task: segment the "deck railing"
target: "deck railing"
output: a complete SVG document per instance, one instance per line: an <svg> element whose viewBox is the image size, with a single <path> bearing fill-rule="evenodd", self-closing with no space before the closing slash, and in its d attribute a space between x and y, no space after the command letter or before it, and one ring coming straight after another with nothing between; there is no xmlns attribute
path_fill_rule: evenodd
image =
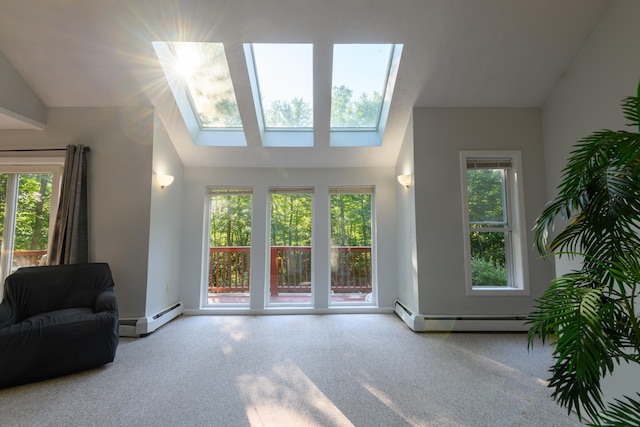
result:
<svg viewBox="0 0 640 427"><path fill-rule="evenodd" d="M43 261L43 256L47 254L47 250L15 250L13 253L13 264L14 268L30 266L37 266L45 263Z"/></svg>
<svg viewBox="0 0 640 427"><path fill-rule="evenodd" d="M307 293L311 291L311 247L305 246L272 246L270 250L270 295L275 296L281 293ZM250 288L249 262L250 258L250 247L240 246L210 247L209 280L209 291L215 293L248 292ZM331 247L331 290L336 293L364 293L371 292L371 247Z"/></svg>

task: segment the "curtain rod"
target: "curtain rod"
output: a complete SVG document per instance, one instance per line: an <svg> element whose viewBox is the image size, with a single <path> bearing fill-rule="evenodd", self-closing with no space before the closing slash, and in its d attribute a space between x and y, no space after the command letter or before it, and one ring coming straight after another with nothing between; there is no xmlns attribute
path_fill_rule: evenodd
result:
<svg viewBox="0 0 640 427"><path fill-rule="evenodd" d="M52 151L65 151L68 149L66 148L52 148L48 149L20 149L4 150L0 150L0 152L31 152ZM84 150L85 151L90 151L90 147L86 146L85 145Z"/></svg>

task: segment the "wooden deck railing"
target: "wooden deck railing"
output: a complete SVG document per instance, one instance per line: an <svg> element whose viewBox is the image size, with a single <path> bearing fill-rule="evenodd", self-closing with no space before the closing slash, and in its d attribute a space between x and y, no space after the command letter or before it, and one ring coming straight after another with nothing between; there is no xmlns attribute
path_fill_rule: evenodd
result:
<svg viewBox="0 0 640 427"><path fill-rule="evenodd" d="M275 296L281 293L307 293L311 291L311 248L302 246L272 246L270 256L270 295ZM250 288L249 265L250 247L228 246L230 247L210 247L209 280L209 291L215 293L248 292ZM371 247L332 247L331 260L331 290L336 293L346 293L371 292Z"/></svg>
<svg viewBox="0 0 640 427"><path fill-rule="evenodd" d="M46 253L47 255L47 250L15 250L13 253L13 266L16 267L37 266L41 264L42 258Z"/></svg>

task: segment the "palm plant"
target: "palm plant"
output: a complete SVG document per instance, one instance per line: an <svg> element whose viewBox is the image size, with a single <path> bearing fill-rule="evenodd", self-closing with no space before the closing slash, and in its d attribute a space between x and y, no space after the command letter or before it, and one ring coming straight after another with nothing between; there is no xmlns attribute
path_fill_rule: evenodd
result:
<svg viewBox="0 0 640 427"><path fill-rule="evenodd" d="M574 411L582 421L585 417L594 425L640 426L640 403L628 397L605 405L600 381L622 362L640 363L640 319L636 305L639 296L640 270L640 235L638 228L640 217L640 133L634 132L601 130L579 141L565 166L557 196L549 202L536 221L534 231L536 249L544 256L554 253L559 256L580 256L583 260L581 269L555 279L534 307L530 315L528 341L531 348L536 337L551 341L554 358L549 386L554 389L552 397L569 412ZM622 104L624 117L640 131L640 83L637 97L627 97ZM549 242L549 237L559 216L566 222L564 228Z"/></svg>

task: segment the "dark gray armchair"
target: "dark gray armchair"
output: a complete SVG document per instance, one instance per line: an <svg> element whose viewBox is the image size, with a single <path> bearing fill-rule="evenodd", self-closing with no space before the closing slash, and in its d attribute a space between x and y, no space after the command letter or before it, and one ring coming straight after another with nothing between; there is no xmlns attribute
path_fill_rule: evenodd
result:
<svg viewBox="0 0 640 427"><path fill-rule="evenodd" d="M0 388L4 388L60 376L103 365L114 360L118 342L118 313L111 271L107 263L92 263L21 268L6 278L3 301L0 305Z"/></svg>

